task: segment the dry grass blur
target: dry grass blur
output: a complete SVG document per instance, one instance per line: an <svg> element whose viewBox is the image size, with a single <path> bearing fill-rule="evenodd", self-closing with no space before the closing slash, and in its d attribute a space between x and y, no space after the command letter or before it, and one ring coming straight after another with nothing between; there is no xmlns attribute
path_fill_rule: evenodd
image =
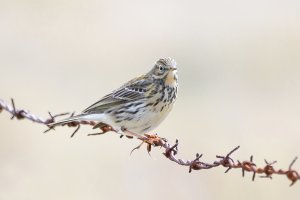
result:
<svg viewBox="0 0 300 200"><path fill-rule="evenodd" d="M155 131L172 141L179 139L180 156L192 159L196 152L204 153L203 159L213 160L215 155L227 152L239 144L241 148L234 156L239 159L246 159L253 154L256 162L263 164L263 159L278 160L276 166L287 167L294 156L300 155L300 104L300 2L291 0L285 1L258 0L248 1L157 1L128 1L106 0L66 1L2 0L0 8L0 92L0 98L7 100L14 96L18 107L28 109L32 112L46 117L49 110L54 113L80 111L126 81L149 70L157 58L167 56L175 58L178 64L180 86L178 102L167 120ZM249 199L296 200L300 197L299 183L290 189L286 178L276 176L273 180L259 179L252 183L250 174L243 180L239 171L233 171L225 175L222 168L188 174L188 169L176 165L163 158L159 149L153 150L152 157L147 156L146 150L141 150L129 156L130 150L140 142L135 140L120 139L114 133L96 137L87 137L93 130L89 127L82 128L73 139L68 138L73 131L68 128L57 128L55 132L43 134L45 127L26 121L11 121L9 115L3 111L0 116L0 199L132 199L186 199L190 198L209 199ZM300 169L299 161L294 168Z"/></svg>

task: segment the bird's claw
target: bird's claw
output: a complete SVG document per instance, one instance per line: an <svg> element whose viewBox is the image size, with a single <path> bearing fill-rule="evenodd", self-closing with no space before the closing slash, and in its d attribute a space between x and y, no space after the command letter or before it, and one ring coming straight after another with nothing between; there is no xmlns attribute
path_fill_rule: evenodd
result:
<svg viewBox="0 0 300 200"><path fill-rule="evenodd" d="M134 153L132 152L138 149L144 144L148 145L147 146L147 151L149 154L150 156L151 147L154 146L163 146L164 143L168 141L164 138L159 137L157 134L144 134L144 137L141 137L138 139L142 140L142 143L140 144L132 150L130 154Z"/></svg>
<svg viewBox="0 0 300 200"><path fill-rule="evenodd" d="M150 145L157 146L162 146L167 140L164 138L159 137L157 134L144 134L145 137L141 140L144 140L142 141Z"/></svg>

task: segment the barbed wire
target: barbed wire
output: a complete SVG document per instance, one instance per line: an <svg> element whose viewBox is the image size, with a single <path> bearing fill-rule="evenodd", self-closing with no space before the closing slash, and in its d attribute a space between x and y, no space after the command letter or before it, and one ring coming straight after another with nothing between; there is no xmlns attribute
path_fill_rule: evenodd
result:
<svg viewBox="0 0 300 200"><path fill-rule="evenodd" d="M142 143L137 147L133 149L131 153L135 150L140 148L144 144L146 144L148 153L150 152L152 146L159 147L163 148L165 157L174 162L182 166L188 167L190 173L194 170L200 170L209 169L222 166L226 169L225 173L232 169L241 169L243 178L246 172L252 173L252 181L254 181L257 174L260 174L262 178L268 178L272 179L273 175L285 175L291 182L290 186L294 185L300 178L299 173L295 170L293 170L293 166L297 159L297 157L293 159L293 160L289 166L286 170L280 169L275 169L274 164L278 162L275 161L271 162L265 161L265 166L261 167L257 167L253 160L253 156L248 160L243 161L235 160L231 157L233 153L239 149L239 145L224 156L217 155L216 158L217 160L212 163L207 163L200 160L204 154L197 153L193 160L187 160L175 157L179 151L178 148L179 143L177 139L175 144L171 145L167 140L156 135L149 135L145 134L145 136L141 136L136 139L142 140ZM11 99L11 105L8 104L1 99L0 100L0 111L5 110L12 115L11 119L17 118L18 119L27 119L31 121L45 125L55 122L55 120L57 117L70 114L71 113L64 113L53 115L48 111L49 116L46 120L33 114L26 110L16 108L15 103L13 99ZM71 137L73 137L80 127L80 125L91 125L93 126L97 123L90 121L82 121L78 122L71 122L66 124L67 126L72 127L76 127L75 131L72 133ZM109 131L114 131L111 127L107 126L101 127L101 132L94 134L89 135L96 135L103 134ZM45 131L45 133L53 129L54 128L50 128ZM74 112L70 115L73 116Z"/></svg>

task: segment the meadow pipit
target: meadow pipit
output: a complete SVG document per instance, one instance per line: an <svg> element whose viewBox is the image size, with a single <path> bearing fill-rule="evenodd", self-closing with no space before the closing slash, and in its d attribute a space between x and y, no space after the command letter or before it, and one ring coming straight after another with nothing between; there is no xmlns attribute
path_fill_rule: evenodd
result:
<svg viewBox="0 0 300 200"><path fill-rule="evenodd" d="M177 96L178 85L177 80L177 69L175 60L168 58L162 58L157 61L152 69L146 74L133 79L122 86L120 88L105 96L100 100L84 110L81 114L47 125L52 128L58 125L62 125L70 122L86 120L87 121L95 121L99 123L94 128L100 128L108 125L117 133L128 135L127 131L140 135L147 133L157 127L166 117L172 109Z"/></svg>

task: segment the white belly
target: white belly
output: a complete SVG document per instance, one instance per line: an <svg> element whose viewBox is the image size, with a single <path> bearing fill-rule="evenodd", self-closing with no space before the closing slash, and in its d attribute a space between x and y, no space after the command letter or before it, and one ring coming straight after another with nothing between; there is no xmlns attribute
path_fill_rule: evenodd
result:
<svg viewBox="0 0 300 200"><path fill-rule="evenodd" d="M163 110L160 113L162 106L158 105L156 108L156 110L144 111L146 112L142 115L136 117L136 118L129 122L124 123L124 127L128 128L128 130L139 134L143 134L148 133L157 127L167 116L172 109L173 104L168 105L170 106L165 106Z"/></svg>

